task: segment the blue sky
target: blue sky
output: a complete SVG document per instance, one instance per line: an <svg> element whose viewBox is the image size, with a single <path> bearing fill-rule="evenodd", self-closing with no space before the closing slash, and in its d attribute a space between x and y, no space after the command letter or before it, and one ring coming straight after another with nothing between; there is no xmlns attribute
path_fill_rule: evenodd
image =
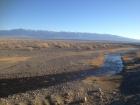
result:
<svg viewBox="0 0 140 105"><path fill-rule="evenodd" d="M0 29L11 29L20 28L31 29L42 30L63 31L85 32L98 33L106 33L124 36L137 39L140 39L140 0L0 0Z"/></svg>

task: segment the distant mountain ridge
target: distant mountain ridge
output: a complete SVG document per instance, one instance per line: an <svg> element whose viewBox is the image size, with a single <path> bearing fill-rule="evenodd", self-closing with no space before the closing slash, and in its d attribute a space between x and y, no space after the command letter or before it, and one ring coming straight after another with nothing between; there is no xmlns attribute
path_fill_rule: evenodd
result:
<svg viewBox="0 0 140 105"><path fill-rule="evenodd" d="M108 34L104 34L90 33L73 32L62 32L48 31L32 30L18 29L14 29L12 30L0 30L0 37L8 37L13 38L11 37L26 38L41 39L65 39L63 40L67 39L70 40L68 39L73 40L86 40L101 41L112 41L115 42L113 41L117 42L115 41L120 42L140 42L139 40L132 39L128 38L115 35Z"/></svg>

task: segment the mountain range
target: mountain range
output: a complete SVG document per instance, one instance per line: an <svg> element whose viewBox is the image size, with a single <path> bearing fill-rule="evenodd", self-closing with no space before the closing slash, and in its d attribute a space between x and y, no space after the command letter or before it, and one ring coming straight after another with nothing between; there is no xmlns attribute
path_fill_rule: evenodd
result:
<svg viewBox="0 0 140 105"><path fill-rule="evenodd" d="M118 35L105 34L89 33L73 32L60 32L50 31L34 30L18 29L15 29L11 30L0 30L0 38L26 38L41 39L47 40L48 39L53 39L51 40L55 39L70 40L85 40L100 41L104 41L119 42L140 42L140 40L131 39L126 37L116 36Z"/></svg>

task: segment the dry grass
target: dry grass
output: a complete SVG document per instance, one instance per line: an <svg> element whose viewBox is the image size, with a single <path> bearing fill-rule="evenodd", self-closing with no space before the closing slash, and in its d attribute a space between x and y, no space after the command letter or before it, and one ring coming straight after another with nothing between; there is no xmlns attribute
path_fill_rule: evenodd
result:
<svg viewBox="0 0 140 105"><path fill-rule="evenodd" d="M10 57L0 57L0 70L2 70L13 66L19 63L20 62L28 61L31 57L21 56L14 56Z"/></svg>
<svg viewBox="0 0 140 105"><path fill-rule="evenodd" d="M104 54L99 54L96 59L91 60L87 63L90 65L96 67L100 67L104 64L105 56Z"/></svg>
<svg viewBox="0 0 140 105"><path fill-rule="evenodd" d="M9 63L15 63L23 61L26 61L30 59L32 57L27 57L19 56L21 57L15 56L16 57L12 56L14 57L2 57L0 58L0 62L9 62L7 63L11 62Z"/></svg>
<svg viewBox="0 0 140 105"><path fill-rule="evenodd" d="M138 50L137 52L133 52L126 54L122 57L124 62L132 62L137 60L140 59L140 52Z"/></svg>
<svg viewBox="0 0 140 105"><path fill-rule="evenodd" d="M38 48L48 48L49 46L49 44L44 42L41 43L41 42L37 43L34 45Z"/></svg>
<svg viewBox="0 0 140 105"><path fill-rule="evenodd" d="M52 44L52 46L59 48L71 48L72 46L72 44L71 43L60 41L62 42L54 42L50 43Z"/></svg>
<svg viewBox="0 0 140 105"><path fill-rule="evenodd" d="M28 51L28 48L36 49L51 48L49 47L54 48L72 48L80 50L94 50L99 48L102 49L106 49L121 48L127 47L129 45L124 45L124 46L120 44L103 43L88 42L84 41L86 42L82 41L84 42L78 41L66 41L58 40L60 41L54 40L56 41L50 40L46 41L34 40L30 40L14 39L1 39L0 42L0 49L27 49Z"/></svg>
<svg viewBox="0 0 140 105"><path fill-rule="evenodd" d="M123 61L128 62L133 60L133 57L129 55L125 55L121 58L123 58Z"/></svg>
<svg viewBox="0 0 140 105"><path fill-rule="evenodd" d="M107 50L112 53L125 51L129 50L133 47L129 46L125 46L127 47L116 47L109 49Z"/></svg>
<svg viewBox="0 0 140 105"><path fill-rule="evenodd" d="M138 63L136 63L140 61L140 53L138 50L137 52L133 52L126 54L122 57L125 65L125 69L128 70L132 70L140 67L140 64Z"/></svg>
<svg viewBox="0 0 140 105"><path fill-rule="evenodd" d="M49 46L48 42L41 41L37 40L39 41L29 40L0 40L0 49L22 49L26 50L26 49L28 50L33 49L31 50L36 49L48 48Z"/></svg>

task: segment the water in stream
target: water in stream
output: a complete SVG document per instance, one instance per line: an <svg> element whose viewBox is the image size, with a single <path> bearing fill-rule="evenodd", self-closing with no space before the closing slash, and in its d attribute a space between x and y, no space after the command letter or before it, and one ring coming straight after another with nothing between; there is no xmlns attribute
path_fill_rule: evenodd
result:
<svg viewBox="0 0 140 105"><path fill-rule="evenodd" d="M83 77L94 76L107 76L114 75L121 72L123 69L123 63L121 57L121 55L119 54L108 54L107 56L106 54L104 65L100 68L96 70L89 70L81 72L81 75L83 75Z"/></svg>
<svg viewBox="0 0 140 105"><path fill-rule="evenodd" d="M117 54L108 54L110 55L106 55L105 61L103 66L97 70L93 72L93 75L113 75L119 73L123 70L123 63L121 57L121 55Z"/></svg>

